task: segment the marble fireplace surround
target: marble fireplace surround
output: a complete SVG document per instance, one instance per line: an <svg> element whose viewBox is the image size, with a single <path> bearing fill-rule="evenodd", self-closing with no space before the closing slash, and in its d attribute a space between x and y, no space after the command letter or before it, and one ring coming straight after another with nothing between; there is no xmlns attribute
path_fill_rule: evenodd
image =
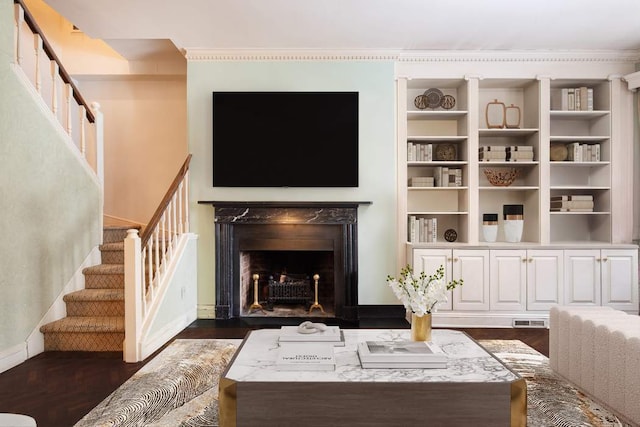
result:
<svg viewBox="0 0 640 427"><path fill-rule="evenodd" d="M221 319L241 317L240 278L240 254L242 250L250 250L254 242L267 242L291 250L293 245L314 245L313 241L321 240L333 245L334 273L334 310L336 319L356 320L358 316L358 261L357 212L359 206L371 204L370 202L266 202L199 201L198 204L210 204L214 207L215 240L216 318Z"/></svg>

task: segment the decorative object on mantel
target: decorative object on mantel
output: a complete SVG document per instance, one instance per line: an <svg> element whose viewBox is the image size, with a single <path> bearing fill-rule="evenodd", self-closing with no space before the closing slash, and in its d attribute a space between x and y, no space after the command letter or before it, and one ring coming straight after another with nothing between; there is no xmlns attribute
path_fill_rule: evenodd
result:
<svg viewBox="0 0 640 427"><path fill-rule="evenodd" d="M438 302L447 302L447 292L463 284L463 279L446 282L444 278L444 266L440 266L433 275L428 275L424 272L414 273L412 267L408 265L401 270L400 275L397 279L390 276L387 277L387 282L397 298L401 301L406 309L411 311L411 336L413 341L431 341L431 314L436 311Z"/></svg>
<svg viewBox="0 0 640 427"><path fill-rule="evenodd" d="M483 171L488 180L491 185L504 187L509 186L513 183L519 174L519 169L511 167L513 168L487 168L483 169Z"/></svg>
<svg viewBox="0 0 640 427"><path fill-rule="evenodd" d="M485 116L488 129L503 129L505 126L505 104L501 102L494 98L494 101L487 103L485 110Z"/></svg>
<svg viewBox="0 0 640 427"><path fill-rule="evenodd" d="M521 108L512 104L504 109L504 113L505 127L509 129L519 129L521 121Z"/></svg>

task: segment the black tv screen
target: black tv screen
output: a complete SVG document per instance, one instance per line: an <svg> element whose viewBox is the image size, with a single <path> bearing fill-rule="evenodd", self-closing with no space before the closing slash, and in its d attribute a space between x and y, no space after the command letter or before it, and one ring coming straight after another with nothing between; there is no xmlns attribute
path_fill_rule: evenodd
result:
<svg viewBox="0 0 640 427"><path fill-rule="evenodd" d="M359 100L357 92L213 92L213 187L357 187L359 174L358 163L358 110Z"/></svg>

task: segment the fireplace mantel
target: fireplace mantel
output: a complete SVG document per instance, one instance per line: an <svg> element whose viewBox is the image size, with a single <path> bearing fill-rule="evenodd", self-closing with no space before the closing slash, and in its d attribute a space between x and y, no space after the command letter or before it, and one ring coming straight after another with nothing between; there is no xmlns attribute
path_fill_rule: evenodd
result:
<svg viewBox="0 0 640 427"><path fill-rule="evenodd" d="M216 318L223 319L240 316L240 250L250 241L270 241L292 239L298 242L313 242L323 239L330 242L334 252L335 315L339 318L353 320L357 318L357 293L358 289L357 274L357 210L360 205L368 205L372 202L301 202L287 201L283 202L209 201L199 201L198 204L210 204L214 209L216 259Z"/></svg>

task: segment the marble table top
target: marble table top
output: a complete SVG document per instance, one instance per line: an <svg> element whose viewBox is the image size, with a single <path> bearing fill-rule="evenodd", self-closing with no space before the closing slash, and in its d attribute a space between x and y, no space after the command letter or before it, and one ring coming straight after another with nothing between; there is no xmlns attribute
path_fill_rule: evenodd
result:
<svg viewBox="0 0 640 427"><path fill-rule="evenodd" d="M362 369L357 352L357 343L365 341L401 341L410 339L410 331L405 329L394 330L384 329L344 329L345 347L335 347L336 370L332 371L277 371L275 364L279 346L278 341L279 329L263 329L250 332L225 375L227 379L239 382L386 382L409 383L432 382L511 382L520 378L463 332L444 329L434 329L432 333L432 341L439 346L448 357L447 369Z"/></svg>

